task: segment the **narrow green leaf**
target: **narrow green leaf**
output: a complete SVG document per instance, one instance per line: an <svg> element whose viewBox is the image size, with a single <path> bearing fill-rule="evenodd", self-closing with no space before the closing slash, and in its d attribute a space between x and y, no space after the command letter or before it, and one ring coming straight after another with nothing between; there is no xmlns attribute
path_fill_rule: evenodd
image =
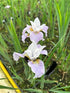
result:
<svg viewBox="0 0 70 93"><path fill-rule="evenodd" d="M70 86L64 86L66 87L55 88L58 89L65 89L70 88Z"/></svg>
<svg viewBox="0 0 70 93"><path fill-rule="evenodd" d="M3 38L2 37L1 33L0 36L0 44L1 42L0 46L1 44L4 48L8 49L8 47Z"/></svg>
<svg viewBox="0 0 70 93"><path fill-rule="evenodd" d="M20 52L21 50L20 42L19 42L16 32L14 25L11 19L10 24L11 25L7 27L10 29L8 29L11 36L11 38L13 42L14 48L16 52Z"/></svg>
<svg viewBox="0 0 70 93"><path fill-rule="evenodd" d="M70 91L66 91L54 90L50 90L50 91L58 93L70 93Z"/></svg>
<svg viewBox="0 0 70 93"><path fill-rule="evenodd" d="M43 93L42 90L38 89L32 89L28 88L30 89L22 89L29 92L32 92Z"/></svg>
<svg viewBox="0 0 70 93"><path fill-rule="evenodd" d="M15 88L4 86L0 85L0 89L8 89L15 90Z"/></svg>

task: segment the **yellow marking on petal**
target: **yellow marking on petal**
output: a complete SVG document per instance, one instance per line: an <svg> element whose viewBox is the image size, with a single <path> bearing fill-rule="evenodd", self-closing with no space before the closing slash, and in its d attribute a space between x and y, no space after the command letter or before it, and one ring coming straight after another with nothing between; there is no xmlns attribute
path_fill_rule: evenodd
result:
<svg viewBox="0 0 70 93"><path fill-rule="evenodd" d="M33 33L37 34L43 30L38 30L40 31L36 31Z"/></svg>
<svg viewBox="0 0 70 93"><path fill-rule="evenodd" d="M42 31L42 29L39 30Z"/></svg>
<svg viewBox="0 0 70 93"><path fill-rule="evenodd" d="M24 54L24 56L25 56L29 59L30 59L28 55L26 54L28 53Z"/></svg>
<svg viewBox="0 0 70 93"><path fill-rule="evenodd" d="M40 60L38 59L36 61L39 65Z"/></svg>
<svg viewBox="0 0 70 93"><path fill-rule="evenodd" d="M31 26L30 31L34 31L33 30Z"/></svg>
<svg viewBox="0 0 70 93"><path fill-rule="evenodd" d="M33 32L36 34L40 33L36 31L37 32Z"/></svg>
<svg viewBox="0 0 70 93"><path fill-rule="evenodd" d="M29 32L27 35L28 36L30 36Z"/></svg>
<svg viewBox="0 0 70 93"><path fill-rule="evenodd" d="M40 60L41 59L37 59L34 61L32 61L34 65L35 64L39 64Z"/></svg>

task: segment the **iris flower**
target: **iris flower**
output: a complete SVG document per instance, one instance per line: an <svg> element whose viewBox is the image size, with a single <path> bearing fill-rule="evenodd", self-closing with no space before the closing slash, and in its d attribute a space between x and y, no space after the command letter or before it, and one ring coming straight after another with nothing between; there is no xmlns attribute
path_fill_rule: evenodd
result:
<svg viewBox="0 0 70 93"><path fill-rule="evenodd" d="M43 33L44 31L46 37L47 35L48 26L47 26L44 24L41 25L39 19L37 18L39 17L35 18L34 22L32 21L30 21L31 25L27 25L27 27L23 29L22 35L22 39L23 43L25 43L25 39L28 37L29 37L31 41L35 41L37 44L40 40L44 40L43 35L42 31Z"/></svg>
<svg viewBox="0 0 70 93"><path fill-rule="evenodd" d="M38 58L40 54L47 55L48 54L46 50L42 50L46 47L44 46L40 46L42 45L38 44L34 41L33 41L25 52L21 54L16 52L13 53L13 59L16 61L18 61L21 56L22 58L27 57L29 59L28 62L28 66L31 67L32 72L36 74L35 75L34 78L38 78L42 76L44 73L45 75L45 69L43 61L39 59Z"/></svg>

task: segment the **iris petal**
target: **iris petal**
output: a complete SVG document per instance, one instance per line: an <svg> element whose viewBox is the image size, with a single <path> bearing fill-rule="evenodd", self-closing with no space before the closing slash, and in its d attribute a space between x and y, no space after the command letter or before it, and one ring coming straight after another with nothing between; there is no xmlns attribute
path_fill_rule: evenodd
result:
<svg viewBox="0 0 70 93"><path fill-rule="evenodd" d="M45 55L49 55L48 54L47 50L43 50L42 49L41 54Z"/></svg>
<svg viewBox="0 0 70 93"><path fill-rule="evenodd" d="M25 40L28 36L26 33L22 35L22 40L24 44L25 42Z"/></svg>
<svg viewBox="0 0 70 93"><path fill-rule="evenodd" d="M37 43L41 40L43 40L43 33L42 32L36 33L32 32L30 35L30 39L31 41L35 41Z"/></svg>
<svg viewBox="0 0 70 93"><path fill-rule="evenodd" d="M35 78L40 78L44 73L45 75L45 69L43 61L38 59L39 60L37 60L34 62L30 61L28 62L28 66L31 67L32 72L35 73L34 79Z"/></svg>
<svg viewBox="0 0 70 93"><path fill-rule="evenodd" d="M34 23L38 28L40 25L40 21L38 17L36 17L34 21Z"/></svg>
<svg viewBox="0 0 70 93"><path fill-rule="evenodd" d="M24 53L22 54L15 52L13 54L13 59L16 61L18 61L20 57L24 58Z"/></svg>
<svg viewBox="0 0 70 93"><path fill-rule="evenodd" d="M46 37L47 35L48 26L45 25L45 27L44 25L42 29L45 34Z"/></svg>

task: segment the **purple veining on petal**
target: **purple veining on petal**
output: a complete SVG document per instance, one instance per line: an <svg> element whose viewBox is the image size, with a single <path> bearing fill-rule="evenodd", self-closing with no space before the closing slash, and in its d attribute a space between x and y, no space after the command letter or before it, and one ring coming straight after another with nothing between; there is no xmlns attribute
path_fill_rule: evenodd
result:
<svg viewBox="0 0 70 93"><path fill-rule="evenodd" d="M35 41L37 43L41 40L43 40L43 33L42 32L36 33L32 32L30 35L30 39L31 41Z"/></svg>
<svg viewBox="0 0 70 93"><path fill-rule="evenodd" d="M37 60L39 61L38 64L35 60L35 62L30 61L28 62L28 66L31 67L32 72L35 73L34 79L35 78L39 78L45 73L45 69L44 64L42 60Z"/></svg>

